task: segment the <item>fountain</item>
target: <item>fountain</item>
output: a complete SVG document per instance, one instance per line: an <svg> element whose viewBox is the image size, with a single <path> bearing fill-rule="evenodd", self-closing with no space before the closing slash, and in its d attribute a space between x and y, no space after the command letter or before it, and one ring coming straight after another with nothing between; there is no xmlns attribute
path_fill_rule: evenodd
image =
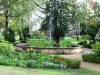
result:
<svg viewBox="0 0 100 75"><path fill-rule="evenodd" d="M83 51L82 46L72 47L60 48L62 47L40 47L28 46L28 44L26 43L19 43L21 44L16 44L15 50L18 51L24 51L22 50L29 52L33 52L33 51L46 53L49 54L73 54L82 53Z"/></svg>

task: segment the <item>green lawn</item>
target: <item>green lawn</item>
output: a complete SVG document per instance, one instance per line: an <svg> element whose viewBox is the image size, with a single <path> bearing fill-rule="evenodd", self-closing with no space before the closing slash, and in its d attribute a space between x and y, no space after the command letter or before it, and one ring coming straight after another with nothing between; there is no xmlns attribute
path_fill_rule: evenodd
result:
<svg viewBox="0 0 100 75"><path fill-rule="evenodd" d="M81 40L77 41L77 39L69 37L65 37L65 39L71 41L72 44L76 44L80 42L80 41L84 41L85 40ZM87 39L87 41L88 41L88 40Z"/></svg>
<svg viewBox="0 0 100 75"><path fill-rule="evenodd" d="M81 69L38 69L24 68L17 67L7 66L0 66L0 75L100 75L100 73L99 72L91 71L87 69L79 68Z"/></svg>

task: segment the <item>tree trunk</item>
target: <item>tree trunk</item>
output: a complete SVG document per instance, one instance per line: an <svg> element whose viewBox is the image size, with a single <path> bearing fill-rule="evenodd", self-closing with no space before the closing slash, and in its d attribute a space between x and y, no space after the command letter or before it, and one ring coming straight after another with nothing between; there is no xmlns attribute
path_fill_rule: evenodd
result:
<svg viewBox="0 0 100 75"><path fill-rule="evenodd" d="M8 27L8 16L9 18L8 13L9 15L8 8L8 3L7 1L6 8L5 16L6 20L6 30L5 34L7 35ZM6 36L5 39L6 40L7 40Z"/></svg>
<svg viewBox="0 0 100 75"><path fill-rule="evenodd" d="M59 47L60 45L59 44L59 40L54 40L56 41L55 46L55 47Z"/></svg>
<svg viewBox="0 0 100 75"><path fill-rule="evenodd" d="M8 28L8 16L9 18L8 13L8 9L6 7L6 14L5 12L6 18L6 31Z"/></svg>

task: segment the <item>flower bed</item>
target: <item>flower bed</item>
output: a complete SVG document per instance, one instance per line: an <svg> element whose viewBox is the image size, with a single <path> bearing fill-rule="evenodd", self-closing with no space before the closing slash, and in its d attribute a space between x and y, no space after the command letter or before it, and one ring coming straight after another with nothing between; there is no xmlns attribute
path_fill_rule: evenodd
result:
<svg viewBox="0 0 100 75"><path fill-rule="evenodd" d="M47 54L34 52L33 53L29 52L25 53L24 52L20 52L20 53L13 54L12 56L8 57L9 56L0 55L0 65L15 66L23 67L36 68L44 68L55 69L59 69L74 68L79 68L80 66L80 61L78 60L73 60L66 58L64 58L60 56L51 56Z"/></svg>
<svg viewBox="0 0 100 75"><path fill-rule="evenodd" d="M0 46L0 52L1 50L0 57L0 65L15 66L23 67L36 68L49 68L54 69L63 68L61 69L70 68L79 68L80 66L80 61L78 60L73 60L61 57L62 56L51 56L47 54L40 52L33 52L35 51L29 52L24 52L26 51L19 52L15 52L13 48L13 45L7 42L2 42ZM9 55L8 53L9 51Z"/></svg>

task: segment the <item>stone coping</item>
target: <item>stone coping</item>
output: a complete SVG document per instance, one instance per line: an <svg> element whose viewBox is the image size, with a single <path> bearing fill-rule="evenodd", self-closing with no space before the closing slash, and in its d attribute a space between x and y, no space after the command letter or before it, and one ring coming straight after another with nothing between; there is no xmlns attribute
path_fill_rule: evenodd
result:
<svg viewBox="0 0 100 75"><path fill-rule="evenodd" d="M16 47L24 48L22 47L27 48L33 48L37 49L35 48L42 49L72 49L75 48L73 49L77 48L81 48L83 47L79 45L78 47L38 47L28 46L28 44L26 43L22 43L24 44L16 44Z"/></svg>
<svg viewBox="0 0 100 75"><path fill-rule="evenodd" d="M82 53L83 51L81 46L77 47L69 47L65 48L55 47L43 47L45 48L41 47L35 47L27 46L27 44L25 43L21 44L16 44L16 49L14 50L19 51L24 51L22 50L29 52L33 52L33 51L46 53L49 54L73 54Z"/></svg>

